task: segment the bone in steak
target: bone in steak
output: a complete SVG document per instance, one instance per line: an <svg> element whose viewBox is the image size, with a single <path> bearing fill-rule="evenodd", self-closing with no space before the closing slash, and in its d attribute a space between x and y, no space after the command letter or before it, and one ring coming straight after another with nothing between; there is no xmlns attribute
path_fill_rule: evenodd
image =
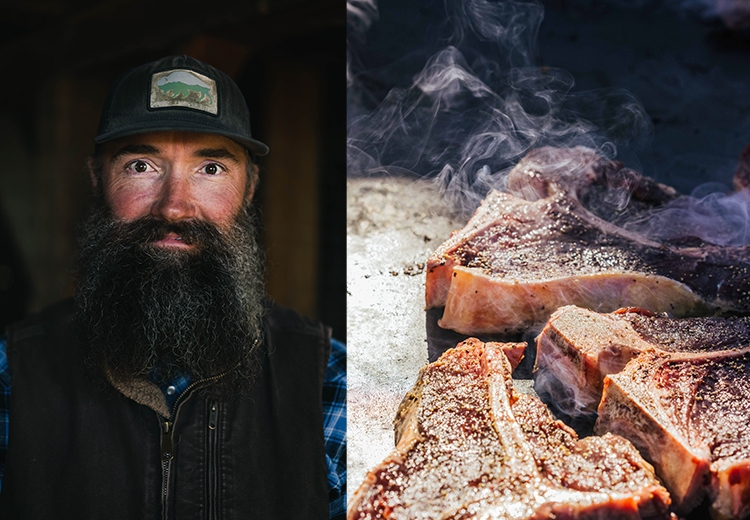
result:
<svg viewBox="0 0 750 520"><path fill-rule="evenodd" d="M508 333L525 330L535 323L543 323L556 308L571 304L606 312L633 305L679 317L750 311L750 247L717 246L688 237L658 243L615 224L674 199L677 193L585 148L560 149L547 147L531 151L508 175L508 192L491 191L464 229L453 234L427 261L426 308L445 306L440 326L465 334Z"/></svg>
<svg viewBox="0 0 750 520"><path fill-rule="evenodd" d="M565 306L554 312L537 338L537 347L534 373L535 387L540 394L555 394L555 405L568 415L595 413L600 401L605 376L619 372L634 358L643 352L653 350L668 352L702 352L744 349L750 346L750 318L727 318L713 317L674 319L658 316L644 309L628 308L605 314L574 306Z"/></svg>
<svg viewBox="0 0 750 520"><path fill-rule="evenodd" d="M750 517L750 347L743 350L705 353L683 353L647 352L635 359L620 373L607 376L596 428L598 432L613 432L629 438L645 457L653 463L660 477L670 491L678 512L687 513L707 495L711 505L711 513L714 518L744 519Z"/></svg>
<svg viewBox="0 0 750 520"><path fill-rule="evenodd" d="M535 387L541 394L554 394L556 403L571 415L577 405L587 412L598 408L597 432L612 432L628 438L654 466L658 475L669 490L677 511L686 514L707 496L714 514L720 518L745 518L750 516L750 318L720 318L716 317L671 319L638 309L625 309L609 314L599 314L586 309L569 306L556 310L537 340Z"/></svg>
<svg viewBox="0 0 750 520"><path fill-rule="evenodd" d="M443 354L440 359L422 369L414 389L403 399L396 420L396 450L369 473L350 503L348 519L519 519L668 518L669 495L654 476L652 467L644 461L630 443L615 435L578 439L574 431L555 419L536 397L517 393L513 387L510 364L504 354L502 344L481 342L472 338Z"/></svg>

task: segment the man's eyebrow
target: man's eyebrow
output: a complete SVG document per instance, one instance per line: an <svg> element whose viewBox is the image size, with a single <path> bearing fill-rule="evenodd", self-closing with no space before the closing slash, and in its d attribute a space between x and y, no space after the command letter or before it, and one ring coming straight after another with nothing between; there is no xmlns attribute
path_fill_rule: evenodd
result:
<svg viewBox="0 0 750 520"><path fill-rule="evenodd" d="M129 144L120 148L112 154L111 160L113 161L125 155L147 155L160 154L160 149L152 145L144 144Z"/></svg>
<svg viewBox="0 0 750 520"><path fill-rule="evenodd" d="M197 157L213 159L227 159L233 161L238 164L240 164L240 161L238 157L225 148L204 148L196 151L194 155Z"/></svg>

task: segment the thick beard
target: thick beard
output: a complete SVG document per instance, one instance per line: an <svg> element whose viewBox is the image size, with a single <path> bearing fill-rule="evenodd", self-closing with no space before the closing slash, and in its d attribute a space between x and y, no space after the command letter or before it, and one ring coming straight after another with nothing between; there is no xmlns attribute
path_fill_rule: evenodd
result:
<svg viewBox="0 0 750 520"><path fill-rule="evenodd" d="M257 347L260 343L264 288L263 258L256 239L254 219L250 208L243 209L226 233L206 221L193 220L171 223L151 217L125 223L115 220L100 197L96 199L90 215L84 223L79 241L78 289L76 295L78 332L82 336L85 362L97 377L123 381L154 376L160 381L167 381L177 375L188 374L193 381L221 376L213 387L223 398L245 393L257 369ZM189 250L160 248L151 243L171 232L179 234L185 242L194 246Z"/></svg>

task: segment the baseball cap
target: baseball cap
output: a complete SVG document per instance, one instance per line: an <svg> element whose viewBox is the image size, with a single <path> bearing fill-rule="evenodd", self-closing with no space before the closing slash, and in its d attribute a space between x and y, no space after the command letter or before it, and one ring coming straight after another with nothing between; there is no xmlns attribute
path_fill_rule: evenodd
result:
<svg viewBox="0 0 750 520"><path fill-rule="evenodd" d="M228 75L196 59L183 55L168 57L134 68L119 78L111 89L104 106L95 142L99 144L121 137L153 131L192 131L223 135L241 143L256 155L266 155L269 150L266 144L252 138L250 127L250 116L247 104L238 86Z"/></svg>

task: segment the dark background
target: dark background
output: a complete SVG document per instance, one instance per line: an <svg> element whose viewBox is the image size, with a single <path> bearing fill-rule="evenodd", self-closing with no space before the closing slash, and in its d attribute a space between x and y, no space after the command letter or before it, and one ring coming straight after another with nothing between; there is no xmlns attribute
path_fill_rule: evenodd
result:
<svg viewBox="0 0 750 520"><path fill-rule="evenodd" d="M541 0L545 14L536 36L530 63L542 69L549 67L564 69L576 80L570 93L597 92L603 89L625 89L641 102L651 126L631 151L622 146L619 157L632 167L687 194L706 183L720 183L712 189L728 189L742 150L750 141L750 4L742 0ZM457 45L471 63L498 61L501 69L506 63L504 54L491 44L471 47L470 38L456 39L456 17L465 1L379 0L377 16L370 19L371 24L355 38L352 66L353 86L349 93L350 115L373 111L393 87L408 88L433 54L449 45ZM430 168L424 168L416 173L423 176ZM352 0L363 6L367 0ZM488 5L503 3L487 1Z"/></svg>
<svg viewBox="0 0 750 520"><path fill-rule="evenodd" d="M239 84L251 108L253 135L269 145L271 153L261 160L261 183L255 199L263 218L263 238L268 260L268 292L279 302L334 326L334 336L345 340L345 100L345 6L341 0L263 0L195 2L191 0L174 3L142 1L33 0L22 2L0 1L0 51L4 72L0 87L0 285L0 328L73 292L70 273L74 262L76 228L87 208L90 190L85 158L92 152L100 111L110 83L132 67L171 54L189 54L226 72Z"/></svg>

